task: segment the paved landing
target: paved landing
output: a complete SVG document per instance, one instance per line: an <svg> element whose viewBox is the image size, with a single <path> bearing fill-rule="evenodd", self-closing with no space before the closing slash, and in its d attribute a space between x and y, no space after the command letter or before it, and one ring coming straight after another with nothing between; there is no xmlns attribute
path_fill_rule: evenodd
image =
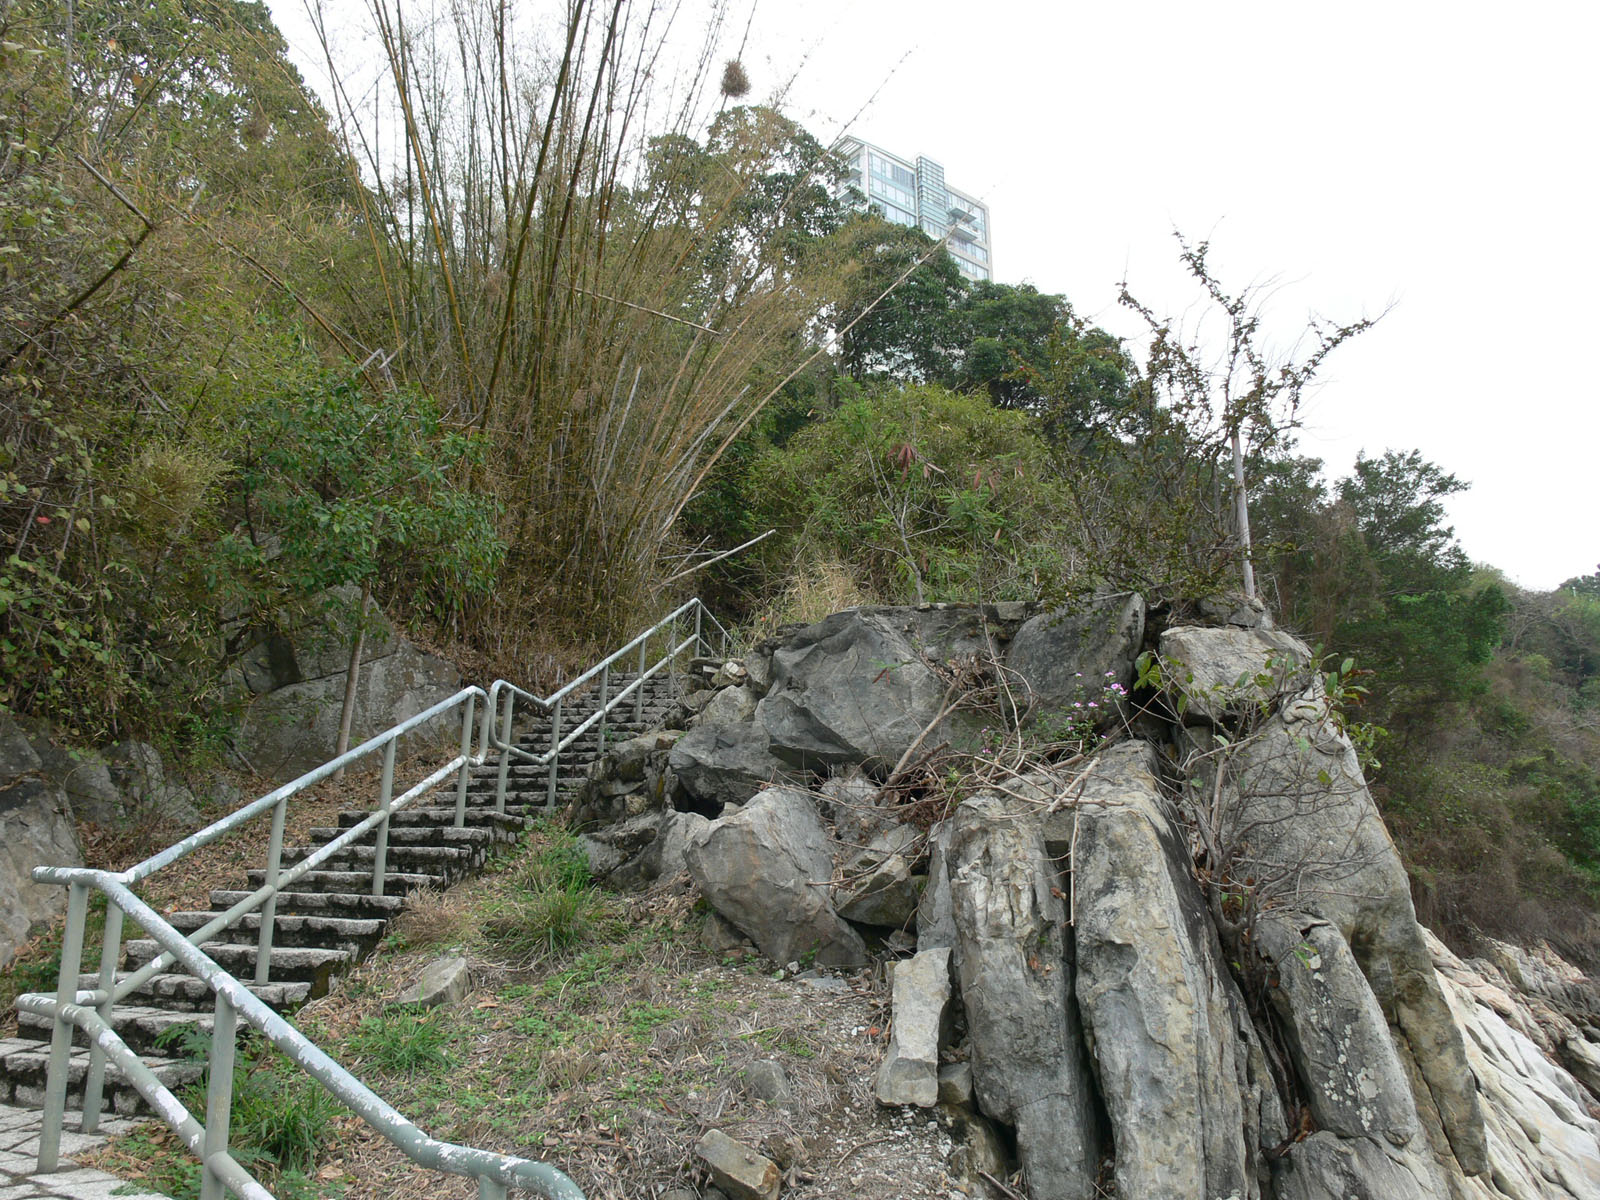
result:
<svg viewBox="0 0 1600 1200"><path fill-rule="evenodd" d="M73 1156L100 1147L109 1135L124 1132L136 1122L107 1117L101 1119L101 1133L86 1136L71 1129L79 1117L74 1113L67 1114L67 1127L62 1136L62 1170L44 1176L35 1173L42 1112L0 1105L0 1200L168 1200L159 1194L137 1191L125 1181L102 1171L80 1167L68 1160Z"/></svg>

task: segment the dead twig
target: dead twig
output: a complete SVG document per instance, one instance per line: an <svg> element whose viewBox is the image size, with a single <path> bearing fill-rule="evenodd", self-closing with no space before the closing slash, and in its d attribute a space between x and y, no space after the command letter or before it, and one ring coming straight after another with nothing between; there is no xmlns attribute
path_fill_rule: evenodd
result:
<svg viewBox="0 0 1600 1200"><path fill-rule="evenodd" d="M980 1170L979 1174L982 1179L997 1189L1009 1200L1029 1200L1024 1194L1011 1187L986 1171Z"/></svg>

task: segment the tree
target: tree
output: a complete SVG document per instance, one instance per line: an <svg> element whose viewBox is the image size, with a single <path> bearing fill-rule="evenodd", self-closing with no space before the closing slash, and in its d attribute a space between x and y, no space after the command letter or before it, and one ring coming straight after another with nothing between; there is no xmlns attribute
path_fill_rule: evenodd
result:
<svg viewBox="0 0 1600 1200"><path fill-rule="evenodd" d="M870 213L852 219L839 233L839 257L856 265L832 320L836 329L849 329L839 337L839 361L844 372L859 380L892 379L907 382L936 382L954 377L962 347L958 311L966 286L953 259L921 230L892 223ZM892 287L892 295L879 300Z"/></svg>
<svg viewBox="0 0 1600 1200"><path fill-rule="evenodd" d="M1214 277L1207 262L1208 244L1191 245L1180 237L1181 259L1207 301L1204 312L1223 332L1202 340L1203 328L1186 331L1141 303L1125 285L1119 300L1145 321L1150 337L1141 363L1136 365L1098 332L1071 323L1061 332L1042 407L1053 426L1060 472L1077 504L1074 540L1083 560L1124 586L1138 586L1150 597L1192 597L1217 591L1229 570L1240 569L1247 593L1254 592L1244 464L1288 451L1298 419L1299 400L1330 352L1372 324L1364 320L1341 326L1313 318L1307 328L1310 352L1276 357L1262 345L1256 287L1232 293Z"/></svg>
<svg viewBox="0 0 1600 1200"><path fill-rule="evenodd" d="M1378 458L1358 457L1353 474L1338 483L1338 502L1350 515L1354 534L1372 567L1373 591L1351 598L1333 633L1335 647L1379 672L1385 682L1383 723L1405 735L1423 728L1440 706L1466 698L1482 688L1482 667L1500 641L1503 617L1509 606L1502 587L1491 581L1474 582L1471 565L1444 519L1443 499L1468 486L1415 452L1388 452Z"/></svg>
<svg viewBox="0 0 1600 1200"><path fill-rule="evenodd" d="M981 280L968 286L957 309L956 320L964 348L956 377L943 381L962 389L984 389L997 407L1036 412L1042 402L1041 376L1049 369L1052 340L1059 326L1073 318L1064 296L1043 294L1029 284L1015 286Z"/></svg>
<svg viewBox="0 0 1600 1200"><path fill-rule="evenodd" d="M1560 590L1593 598L1600 599L1600 567L1592 574L1570 578L1563 583Z"/></svg>
<svg viewBox="0 0 1600 1200"><path fill-rule="evenodd" d="M219 619L205 585L223 484L233 470L234 404L316 366L312 314L331 293L369 294L345 276L356 188L317 105L309 100L263 5L239 0L157 0L149 4L21 0L0 8L0 489L0 700L99 737L146 724L170 726L194 705L170 706L163 697L203 698Z"/></svg>
<svg viewBox="0 0 1600 1200"><path fill-rule="evenodd" d="M804 429L752 465L760 526L778 528L781 536L768 555L780 573L800 572L811 562L835 562L848 568L862 590L887 602L1031 598L1053 585L1061 564L1052 531L1063 506L1059 487L1050 479L1046 449L1027 415L997 410L983 397L960 395L934 385L883 386L844 400L828 419Z"/></svg>

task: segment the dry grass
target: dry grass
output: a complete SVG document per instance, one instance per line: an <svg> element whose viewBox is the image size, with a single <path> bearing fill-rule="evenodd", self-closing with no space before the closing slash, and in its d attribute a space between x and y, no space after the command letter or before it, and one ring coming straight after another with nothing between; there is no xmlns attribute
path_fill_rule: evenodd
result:
<svg viewBox="0 0 1600 1200"><path fill-rule="evenodd" d="M944 1200L960 1187L948 1169L953 1135L928 1114L881 1110L871 1092L888 1025L887 997L880 972L808 981L775 977L772 965L743 950L719 961L699 944L703 914L685 877L636 898L590 893L597 907L589 940L522 965L509 965L482 933L487 921L506 910L519 881L537 878L562 836L540 828L510 860L447 893L418 895L382 949L296 1017L300 1027L381 1095L434 1137L547 1161L569 1173L593 1200L636 1200L672 1186L704 1186L690 1148L714 1127L774 1158L784 1170L786 1198L852 1197L867 1200ZM360 1121L346 1115L330 1122L314 1178L330 1195L391 1200L473 1196L471 1181L420 1171ZM465 1000L428 1018L442 1036L444 1059L414 1070L379 1065L406 1056L396 1040L417 1017L388 1009L389 1001L427 962L445 952L465 954L473 971L474 989ZM751 1095L744 1075L757 1059L779 1063L791 1083L793 1104L774 1106Z"/></svg>
<svg viewBox="0 0 1600 1200"><path fill-rule="evenodd" d="M422 964L447 945L466 950L475 972L475 991L450 1013L452 1066L433 1075L383 1076L358 1058L348 1065L434 1136L548 1161L571 1174L594 1200L633 1200L666 1187L700 1184L689 1148L713 1126L772 1157L786 1173L786 1197L947 1197L954 1185L942 1168L946 1135L919 1113L915 1120L878 1108L870 1092L888 1021L883 981L870 972L817 984L773 977L771 965L750 957L716 961L698 943L700 915L682 880L641 899L606 898L605 934L572 954L552 957L530 970L507 970L471 942L474 914L494 899L494 882L480 879L451 895L425 899L404 921L407 950L375 958L301 1016L324 1044L348 1046ZM354 1122L341 1122L324 1163L325 1178L337 1172L350 1198L470 1197L471 1183L418 1172L386 1142ZM756 1060L776 1061L790 1079L795 1103L780 1108L750 1096L744 1074Z"/></svg>
<svg viewBox="0 0 1600 1200"><path fill-rule="evenodd" d="M790 624L808 625L849 608L877 603L877 599L868 593L846 565L835 560L821 559L796 564L781 592L757 615L752 627L762 633Z"/></svg>

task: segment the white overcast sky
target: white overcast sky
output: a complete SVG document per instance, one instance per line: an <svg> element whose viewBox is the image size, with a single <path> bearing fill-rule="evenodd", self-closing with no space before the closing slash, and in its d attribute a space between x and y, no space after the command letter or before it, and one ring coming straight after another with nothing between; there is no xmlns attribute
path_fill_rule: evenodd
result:
<svg viewBox="0 0 1600 1200"><path fill-rule="evenodd" d="M1082 314L1123 336L1138 328L1113 302L1121 279L1158 311L1192 313L1197 295L1178 270L1173 231L1212 240L1212 266L1227 285L1270 284L1269 327L1285 347L1312 312L1343 321L1391 309L1379 325L1334 355L1308 408L1300 447L1344 475L1360 451L1415 450L1473 485L1449 506L1463 548L1527 587L1545 589L1595 569L1600 556L1595 470L1600 444L1600 385L1589 361L1600 324L1600 164L1600 3L1451 3L1120 2L1044 3L1015 0L760 0L744 62L758 100L790 80L784 108L826 142L847 130L910 158L923 153L943 163L948 182L989 202L996 278L1065 294ZM298 60L312 62L299 0L270 0Z"/></svg>

